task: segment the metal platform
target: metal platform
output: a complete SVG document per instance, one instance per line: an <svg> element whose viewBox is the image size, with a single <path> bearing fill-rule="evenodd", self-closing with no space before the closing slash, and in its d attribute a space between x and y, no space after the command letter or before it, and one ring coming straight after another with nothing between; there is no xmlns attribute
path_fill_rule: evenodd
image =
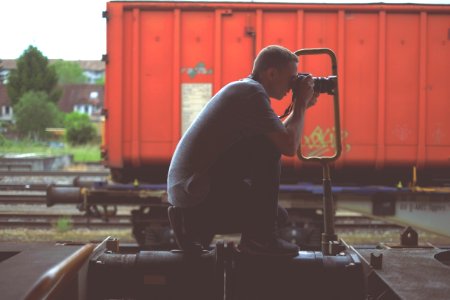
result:
<svg viewBox="0 0 450 300"><path fill-rule="evenodd" d="M445 300L450 294L450 252L449 248L423 247L393 247L356 249L341 241L342 250L337 255L325 255L319 251L300 251L296 257L284 258L257 256L242 253L236 249L233 243L219 242L210 249L195 253L177 251L141 251L134 246L130 247L120 245L116 239L108 238L95 246L91 244L79 245L20 244L4 243L0 245L0 293L3 299L193 299L201 300L276 299L290 300L297 299L403 299L414 300L430 299Z"/></svg>
<svg viewBox="0 0 450 300"><path fill-rule="evenodd" d="M404 299L412 300L435 299L449 299L450 295L450 266L444 260L440 261L435 257L438 255L450 257L450 251L434 248L426 248L414 247L412 248L363 249L358 249L357 251L365 263L366 269L366 277L370 286L385 287L380 289L381 293L385 293L382 299ZM370 261L372 255L383 258L379 269L370 266Z"/></svg>
<svg viewBox="0 0 450 300"><path fill-rule="evenodd" d="M93 249L93 245L89 244L85 245L64 245L34 244L0 243L0 294L2 299L43 299L49 297L53 299L80 299L84 298L78 291L85 289L87 266L87 260Z"/></svg>

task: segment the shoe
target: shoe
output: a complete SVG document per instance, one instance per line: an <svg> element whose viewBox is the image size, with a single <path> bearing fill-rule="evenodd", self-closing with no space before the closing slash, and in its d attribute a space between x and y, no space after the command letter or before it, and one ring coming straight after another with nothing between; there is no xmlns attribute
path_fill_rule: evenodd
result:
<svg viewBox="0 0 450 300"><path fill-rule="evenodd" d="M242 253L254 255L261 255L277 257L293 257L297 256L300 249L297 245L288 242L278 237L274 236L265 240L260 239L248 238L242 237L239 245L238 250Z"/></svg>

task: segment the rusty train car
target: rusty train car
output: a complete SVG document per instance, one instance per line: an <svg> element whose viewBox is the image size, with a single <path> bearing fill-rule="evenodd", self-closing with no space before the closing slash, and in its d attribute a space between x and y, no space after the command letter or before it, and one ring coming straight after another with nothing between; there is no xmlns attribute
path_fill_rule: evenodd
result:
<svg viewBox="0 0 450 300"><path fill-rule="evenodd" d="M393 184L410 181L412 166L417 166L420 184L436 184L438 180L447 179L450 165L450 5L394 4L314 4L251 2L244 3L214 2L113 1L108 3L104 16L107 20L107 40L105 102L105 127L102 151L104 162L110 168L114 181L125 182L136 179L146 182L164 182L171 156L180 137L209 98L227 83L248 76L251 70L253 59L260 49L270 44L280 44L292 50L307 48L330 48L337 54L343 155L333 166L333 181L345 181L357 184ZM308 111L302 143L303 153L317 155L332 153L335 137L331 96L321 94L318 105ZM283 180L321 180L321 168L294 158L283 158ZM329 61L321 56L300 57L299 71L311 73L315 76L329 76ZM291 95L280 101L272 101L273 108L280 115L289 104Z"/></svg>

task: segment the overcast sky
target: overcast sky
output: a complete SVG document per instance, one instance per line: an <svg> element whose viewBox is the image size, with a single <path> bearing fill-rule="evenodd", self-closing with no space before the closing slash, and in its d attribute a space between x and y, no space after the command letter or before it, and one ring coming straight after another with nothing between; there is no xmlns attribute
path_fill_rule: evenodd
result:
<svg viewBox="0 0 450 300"><path fill-rule="evenodd" d="M27 47L31 44L38 47L48 58L54 59L59 58L67 60L99 60L106 51L106 21L101 17L102 11L106 10L106 0L0 0L0 59L11 59L18 58ZM395 1L387 0L386 2L426 2L450 4L450 0L419 1L415 0L399 0ZM310 0L297 2L359 2L363 2L359 0L336 1ZM294 2L292 1L279 1L274 0L265 2ZM369 1L373 3L382 1Z"/></svg>
<svg viewBox="0 0 450 300"><path fill-rule="evenodd" d="M40 51L49 58L60 58L68 60L99 60L106 51L106 21L102 17L102 11L106 10L106 0L8 0L0 0L0 59L18 58L30 44L37 46Z"/></svg>

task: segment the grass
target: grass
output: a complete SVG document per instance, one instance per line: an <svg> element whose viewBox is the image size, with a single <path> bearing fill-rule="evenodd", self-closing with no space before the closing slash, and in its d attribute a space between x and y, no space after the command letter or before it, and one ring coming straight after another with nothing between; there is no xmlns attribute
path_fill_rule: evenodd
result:
<svg viewBox="0 0 450 300"><path fill-rule="evenodd" d="M13 229L5 228L0 230L0 242L47 242L68 241L84 243L92 241L101 241L110 236L117 238L122 242L129 243L135 242L131 232L131 228L125 229L109 229L101 230L77 229L59 230L62 228L41 229L17 228Z"/></svg>
<svg viewBox="0 0 450 300"><path fill-rule="evenodd" d="M98 162L101 160L100 147L99 145L87 145L89 146L68 147L67 149L68 153L72 154L75 162Z"/></svg>
<svg viewBox="0 0 450 300"><path fill-rule="evenodd" d="M66 232L72 229L72 221L70 217L68 217L64 216L59 218L54 225L54 229L59 232Z"/></svg>
<svg viewBox="0 0 450 300"><path fill-rule="evenodd" d="M90 229L86 228L80 229L73 229L68 219L61 219L59 224L55 224L52 229L6 228L0 229L0 242L47 242L68 241L84 243L92 241L101 241L110 236L117 238L124 243L136 243L132 235L131 228L119 229ZM354 230L337 232L339 238L344 240L351 245L375 245L379 243L396 244L400 243L400 234L401 230L396 229L394 230L382 230L378 231L366 230ZM450 245L450 238L437 235L425 232L419 231L419 244L422 245L429 243L436 245ZM239 242L240 235L216 235L215 241L220 240Z"/></svg>
<svg viewBox="0 0 450 300"><path fill-rule="evenodd" d="M75 163L97 162L101 162L100 147L98 144L93 144L81 146L72 146L64 143L62 147L49 146L49 143L41 142L35 142L27 140L19 140L15 141L11 140L5 140L0 146L0 155L5 154L12 153L16 154L29 153L33 153L47 155L60 155L69 154L73 155L73 159Z"/></svg>
<svg viewBox="0 0 450 300"><path fill-rule="evenodd" d="M337 231L338 237L344 240L349 244L375 244L379 243L396 244L400 244L400 235L403 229L380 230L376 231L372 230L365 230L362 229L358 230L351 230ZM429 243L436 245L450 245L450 238L443 236L419 230L415 230L419 233L419 239L418 241L419 245L425 245Z"/></svg>

